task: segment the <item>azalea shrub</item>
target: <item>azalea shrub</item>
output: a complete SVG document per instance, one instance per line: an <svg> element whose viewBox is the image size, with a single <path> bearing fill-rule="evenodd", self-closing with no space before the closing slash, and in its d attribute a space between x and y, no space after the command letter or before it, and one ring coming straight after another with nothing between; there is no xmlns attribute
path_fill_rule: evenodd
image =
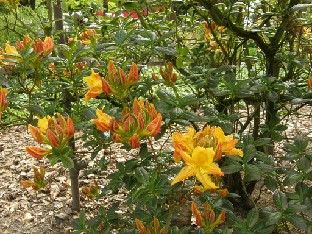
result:
<svg viewBox="0 0 312 234"><path fill-rule="evenodd" d="M163 1L159 4L119 3L118 7L131 12L126 19L117 14L114 18L103 14L91 13L86 22L78 22L73 16L67 23L66 41L58 42L62 36L61 32L46 36L20 35L18 40L3 43L0 47L0 122L8 124L18 121L28 126L28 130L36 143L25 147L25 153L37 160L39 167L33 166L34 177L20 181L22 187L42 191L48 183L42 162L49 161L51 165L59 164L68 169L71 181L72 209L80 212L78 219L73 222L73 233L108 233L115 231L122 233L270 233L278 231L304 230L307 234L311 232L311 152L308 139L302 135L284 142L288 116L311 104L311 71L307 65L311 58L298 52L309 51L307 34L312 33L302 24L292 25L289 16L302 18L299 13L308 9L309 5L289 3L287 14L274 2L275 16L256 21L246 12L241 11L247 2L231 3L232 8L224 7L211 1L186 2L180 6L170 1ZM76 141L82 142L84 151L96 162L98 174L104 173L114 160L116 168L105 177L106 186L99 177L80 188L78 179L80 170L88 171L88 164L82 156L83 152L76 147ZM79 197L84 195L89 200L112 196L122 191L125 195L124 200L100 208L90 217L80 205ZM267 188L267 196L272 195L269 205L262 207L254 194L263 194L261 185ZM19 1L5 1L5 9L17 9ZM284 153L277 154L274 150L277 142L283 145ZM144 15L142 9L143 5L149 8L149 15ZM247 29L242 21L244 17L250 18ZM120 151L123 159L119 162L115 157ZM255 14L263 3L255 3ZM290 40L285 49L281 46L286 40ZM289 29L281 26L287 21ZM287 37L279 37L287 30ZM187 11L182 16L179 11ZM264 25L271 25L269 30Z"/></svg>

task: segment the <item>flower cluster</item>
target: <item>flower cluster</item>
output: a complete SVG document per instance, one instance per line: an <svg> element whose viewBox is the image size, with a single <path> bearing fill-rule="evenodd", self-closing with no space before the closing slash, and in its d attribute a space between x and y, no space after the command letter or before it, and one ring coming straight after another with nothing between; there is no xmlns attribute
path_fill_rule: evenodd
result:
<svg viewBox="0 0 312 234"><path fill-rule="evenodd" d="M8 91L0 86L0 122L2 117L2 113L8 106L7 95Z"/></svg>
<svg viewBox="0 0 312 234"><path fill-rule="evenodd" d="M77 62L73 64L73 66L69 69L57 69L55 63L50 63L48 66L49 69L52 74L52 78L53 77L57 79L59 79L60 78L59 73L60 71L64 77L71 79L74 75L75 74L81 73L87 66L88 65L84 62Z"/></svg>
<svg viewBox="0 0 312 234"><path fill-rule="evenodd" d="M225 221L226 216L225 211L223 211L219 214L217 218L216 219L216 215L209 203L207 202L204 203L204 210L201 212L198 207L196 203L193 202L191 207L193 215L195 216L196 220L196 224L204 229L205 233L212 233L212 232L215 228L216 227Z"/></svg>
<svg viewBox="0 0 312 234"><path fill-rule="evenodd" d="M212 127L208 126L196 133L195 129L191 126L186 134L182 134L180 131L173 134L174 158L175 162L180 162L182 158L186 165L173 180L171 184L172 185L185 179L192 176L196 176L197 180L203 184L205 190L219 188L213 181L210 175L217 176L223 176L224 174L215 162L221 159L223 153L229 156L234 155L243 156L243 152L235 147L238 140L233 139L233 135L225 135L223 131L220 127Z"/></svg>
<svg viewBox="0 0 312 234"><path fill-rule="evenodd" d="M95 45L96 43L96 36L95 38L96 33L94 29L87 29L86 31L78 35L79 36L74 38L70 38L69 37L68 42L71 43L75 41L81 41L82 43L83 44L88 46Z"/></svg>
<svg viewBox="0 0 312 234"><path fill-rule="evenodd" d="M74 136L75 129L74 128L74 124L71 118L69 116L66 121L59 113L57 118L48 116L38 120L38 127L34 127L33 125L29 124L28 128L33 137L37 143L50 145L52 148L56 148L61 149L67 146L68 140ZM41 159L52 152L52 150L48 148L36 147L31 146L27 146L26 151L32 156L37 159Z"/></svg>
<svg viewBox="0 0 312 234"><path fill-rule="evenodd" d="M222 52L222 50L215 38L218 34L221 34L226 31L224 26L219 26L213 22L213 21L209 23L205 21L204 24L204 30L205 40L208 41L209 41L209 46L208 50L209 50L212 52Z"/></svg>
<svg viewBox="0 0 312 234"><path fill-rule="evenodd" d="M28 181L22 180L20 181L21 185L25 188L32 187L35 191L40 190L40 189L45 187L48 181L44 180L45 173L45 169L41 166L40 167L39 172L37 168L33 167L34 175L34 179L33 181L27 180Z"/></svg>
<svg viewBox="0 0 312 234"><path fill-rule="evenodd" d="M176 82L178 77L176 72L175 74L173 71L173 66L171 62L169 62L166 66L164 71L161 66L159 71L162 77L167 83L172 84ZM153 79L155 79L154 77Z"/></svg>
<svg viewBox="0 0 312 234"><path fill-rule="evenodd" d="M44 57L48 55L52 52L54 45L53 41L51 37L46 37L43 42L40 38L35 39L35 40L31 39L28 35L24 35L23 41L18 40L16 43L16 46L13 46L8 43L6 43L5 49L2 53L2 59L7 60L5 59L9 60L9 65L18 62L22 62L23 60L22 56L20 54L31 47L32 49L32 53L36 54L37 56L35 59L36 62L38 62L40 58Z"/></svg>
<svg viewBox="0 0 312 234"><path fill-rule="evenodd" d="M138 219L135 219L135 221L137 228L138 229L140 234L165 234L169 233L169 231L167 227L165 227L165 226L160 229L160 224L159 220L155 217L154 216L153 222L154 223L152 223L146 227L144 225L142 221Z"/></svg>
<svg viewBox="0 0 312 234"><path fill-rule="evenodd" d="M113 134L113 140L118 143L126 143L132 146L132 148L136 148L140 147L140 139L144 137L148 137L150 136L155 137L160 131L161 124L162 118L161 114L157 112L153 104L146 101L134 99L132 110L129 108L124 108L122 112L122 118L118 121L114 118L104 113L100 110L97 110L96 114L98 118L96 119L92 119L91 122L94 122L99 130L105 132L110 130Z"/></svg>
<svg viewBox="0 0 312 234"><path fill-rule="evenodd" d="M124 71L120 68L116 68L112 61L109 61L108 66L108 73L106 78L101 77L99 73L95 73L92 68L91 75L82 79L88 84L89 90L85 96L86 103L92 98L98 97L102 92L107 95L113 95L118 98L122 99L128 96L129 88L139 80L138 69L137 65L133 63L130 70L127 76Z"/></svg>

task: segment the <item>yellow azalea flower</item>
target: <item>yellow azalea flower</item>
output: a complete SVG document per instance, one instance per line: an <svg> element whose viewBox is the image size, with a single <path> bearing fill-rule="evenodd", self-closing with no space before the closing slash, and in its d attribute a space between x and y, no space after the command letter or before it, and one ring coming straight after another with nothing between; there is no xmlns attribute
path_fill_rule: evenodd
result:
<svg viewBox="0 0 312 234"><path fill-rule="evenodd" d="M175 150L174 153L174 158L175 162L180 162L181 158L181 157L178 152L178 148L179 149L191 155L194 149L193 138L196 132L194 128L193 127L189 127L188 132L185 134L180 133L182 132L177 132L173 133L172 137L173 141L173 145Z"/></svg>
<svg viewBox="0 0 312 234"><path fill-rule="evenodd" d="M45 134L47 129L49 128L49 120L54 118L55 117L46 116L46 117L39 119L37 125L42 133Z"/></svg>
<svg viewBox="0 0 312 234"><path fill-rule="evenodd" d="M186 164L172 182L171 185L173 185L188 178L192 176L196 176L197 180L202 183L205 189L218 188L215 184L211 179L211 178L208 174L219 176L223 176L225 174L221 170L217 165L213 163L215 153L212 147L208 148L205 148L198 146L192 151L192 156L182 151L179 153Z"/></svg>
<svg viewBox="0 0 312 234"><path fill-rule="evenodd" d="M221 145L222 149L222 153L223 151L227 156L237 155L241 157L243 156L243 151L239 149L236 149L235 147L238 141L237 139L233 139L233 135L227 135L226 137L223 131L220 127L217 127L215 130L215 136L217 139L217 143Z"/></svg>
<svg viewBox="0 0 312 234"><path fill-rule="evenodd" d="M15 47L10 45L9 43L6 43L5 52L8 55L5 55L5 58L13 59L20 62L23 60L21 58L17 58L21 56L20 55ZM10 56L11 54L12 56L12 57Z"/></svg>
<svg viewBox="0 0 312 234"><path fill-rule="evenodd" d="M87 102L92 98L94 98L98 96L103 92L102 89L102 83L103 78L98 74L100 73L95 73L93 69L91 69L91 75L83 78L83 79L87 84L89 88L89 90L86 94L85 97L85 101Z"/></svg>

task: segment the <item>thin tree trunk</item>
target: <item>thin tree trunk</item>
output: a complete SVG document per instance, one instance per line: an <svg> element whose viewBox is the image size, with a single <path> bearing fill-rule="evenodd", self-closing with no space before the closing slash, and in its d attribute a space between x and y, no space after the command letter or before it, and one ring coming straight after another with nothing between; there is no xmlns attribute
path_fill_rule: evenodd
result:
<svg viewBox="0 0 312 234"><path fill-rule="evenodd" d="M72 205L72 210L79 211L80 209L79 185L79 179L78 181L79 173L79 167L77 161L74 156L73 160L74 162L74 168L69 169L69 173L71 182ZM63 24L63 19L62 0L57 0L55 4L53 6L54 10L55 30L59 35L58 43L60 44L64 44L66 43L65 36L63 32L64 27ZM69 115L71 115L72 110L70 94L68 90L64 86L64 111ZM69 145L73 150L74 152L75 146L75 142L74 138L69 141Z"/></svg>
<svg viewBox="0 0 312 234"><path fill-rule="evenodd" d="M63 17L62 4L62 0L57 0L55 4L53 5L54 11L55 29L56 33L60 35L59 36L58 43L60 44L64 44L66 43L65 36L63 32L64 28L63 23Z"/></svg>

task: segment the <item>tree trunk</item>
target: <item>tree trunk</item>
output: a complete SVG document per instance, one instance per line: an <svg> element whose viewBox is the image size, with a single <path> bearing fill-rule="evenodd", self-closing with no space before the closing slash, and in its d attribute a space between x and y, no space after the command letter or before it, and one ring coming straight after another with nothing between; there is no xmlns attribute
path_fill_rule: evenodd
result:
<svg viewBox="0 0 312 234"><path fill-rule="evenodd" d="M63 30L64 30L63 21L63 15L62 4L62 0L57 0L55 4L53 5L54 11L55 28L56 34L60 35L59 36L58 43L60 44L64 44L66 43L65 36Z"/></svg>
<svg viewBox="0 0 312 234"><path fill-rule="evenodd" d="M35 10L36 6L36 1L34 0L30 0L29 4L31 8L31 9Z"/></svg>
<svg viewBox="0 0 312 234"><path fill-rule="evenodd" d="M103 8L104 8L103 12L106 13L108 12L108 0L103 0Z"/></svg>
<svg viewBox="0 0 312 234"><path fill-rule="evenodd" d="M48 13L48 23L44 26L44 30L45 36L51 36L52 34L52 26L53 16L52 1L50 0L46 0L46 6Z"/></svg>

